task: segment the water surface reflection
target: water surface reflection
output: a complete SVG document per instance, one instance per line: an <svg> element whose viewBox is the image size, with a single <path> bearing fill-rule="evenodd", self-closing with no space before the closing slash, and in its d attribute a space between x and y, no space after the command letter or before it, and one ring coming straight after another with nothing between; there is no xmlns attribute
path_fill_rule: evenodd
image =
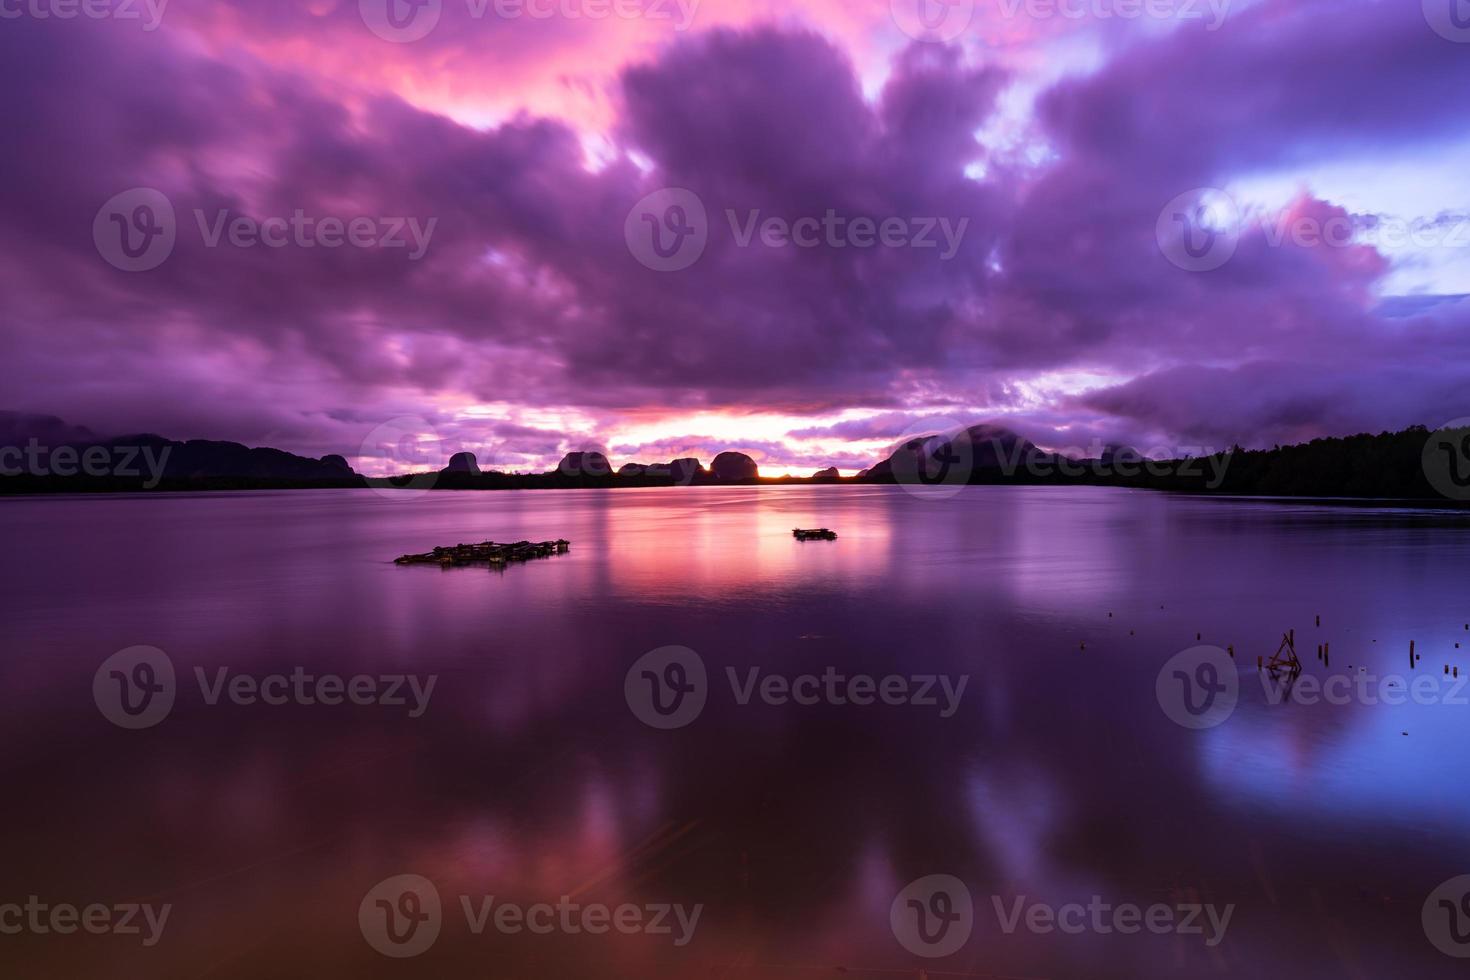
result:
<svg viewBox="0 0 1470 980"><path fill-rule="evenodd" d="M1410 638L1431 664L1465 667L1470 525L1453 515L1209 501L1107 490L977 489L937 502L885 488L823 488L434 494L407 502L352 492L4 501L0 519L21 560L7 571L5 758L4 900L151 901L175 905L164 941L149 950L118 936L0 936L15 975L207 977L701 976L916 975L919 969L1021 977L1450 976L1459 969L1425 940L1419 908L1437 884L1470 870L1470 764L1462 752L1470 706L1267 705L1252 666L1294 626L1310 666L1315 643L1331 641L1334 669L1405 673ZM436 675L440 681L423 718L379 706L205 704L193 671L263 674L301 667L317 672ZM1224 941L1210 948L1197 936L1003 933L990 896L1013 902L1219 903L1237 906ZM703 905L692 942L651 935L472 934L458 901ZM969 676L954 716L913 705L738 704L726 678L761 672ZM1191 733L1171 723L1155 702L1155 674L1196 638L1238 650L1244 687L1238 712L1218 729ZM90 698L93 672L111 653L140 643L167 650L183 680L176 708L159 727L130 733L108 724ZM903 949L889 928L889 905L908 882L933 873L959 877L975 896L975 934L956 956L929 964ZM445 902L445 924L432 949L411 960L380 957L358 931L358 904L378 881L406 872L432 879ZM671 644L697 650L712 678L707 708L687 729L654 731L623 702L624 673L640 655ZM571 538L570 555L498 572L393 567L392 556L454 541ZM838 542L794 542L795 526L837 528Z"/></svg>

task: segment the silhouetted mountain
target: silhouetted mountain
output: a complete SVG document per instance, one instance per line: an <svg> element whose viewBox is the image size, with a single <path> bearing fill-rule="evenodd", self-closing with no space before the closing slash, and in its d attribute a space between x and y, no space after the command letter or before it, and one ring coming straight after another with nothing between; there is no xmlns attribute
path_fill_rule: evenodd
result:
<svg viewBox="0 0 1470 980"><path fill-rule="evenodd" d="M6 413L0 419L0 492L82 492L119 490L277 488L321 486L360 487L365 484L340 454L314 460L271 448L251 448L235 442L204 440L174 441L152 433L98 438L86 428L71 426L57 418Z"/></svg>
<svg viewBox="0 0 1470 980"><path fill-rule="evenodd" d="M1149 460L1127 446L1110 445L1098 459L1076 459L1044 451L1007 428L985 424L954 432L910 438L857 478L861 483L946 484L1096 485L1223 495L1414 500L1448 506L1470 505L1470 429L1431 432L1420 425L1401 432L1320 439L1301 445L1172 460ZM364 479L338 454L312 459L271 448L208 440L173 441L154 434L103 438L54 417L0 412L0 493L92 492L96 491L398 487L462 490L642 487L760 482L773 484L831 482L840 478L833 467L806 477L760 478L756 461L741 452L721 452L707 470L693 457L657 464L627 463L614 478L607 456L595 451L569 453L555 472L523 475L481 471L472 453L454 454L442 471Z"/></svg>
<svg viewBox="0 0 1470 980"><path fill-rule="evenodd" d="M669 480L677 484L690 484L707 474L698 458L681 458L668 463L649 464L629 463L619 469L617 475L621 479Z"/></svg>
<svg viewBox="0 0 1470 980"><path fill-rule="evenodd" d="M0 446L23 447L33 439L46 446L70 445L86 443L96 439L96 434L84 426L73 426L58 417L9 411L0 411Z"/></svg>
<svg viewBox="0 0 1470 980"><path fill-rule="evenodd" d="M574 478L603 478L611 476L613 472L612 466L606 455L597 451L569 452L559 464L557 472L566 477Z"/></svg>
<svg viewBox="0 0 1470 980"><path fill-rule="evenodd" d="M746 482L758 479L759 475L758 467L753 458L743 453L727 451L717 455L712 462L711 470L716 480L725 483Z"/></svg>
<svg viewBox="0 0 1470 980"><path fill-rule="evenodd" d="M911 438L896 446L890 455L863 473L861 477L877 482L936 482L945 480L953 473L997 471L1010 472L1054 458L1010 430L988 424L980 424L952 433L938 433Z"/></svg>
<svg viewBox="0 0 1470 980"><path fill-rule="evenodd" d="M196 480L229 478L267 481L304 482L338 482L354 478L356 474L342 456L330 456L323 459L306 458L273 448L250 448L238 443L222 441L194 440L180 443L149 435L111 439L113 446L145 446L151 443L161 450L166 447L170 450L164 472L166 479Z"/></svg>
<svg viewBox="0 0 1470 980"><path fill-rule="evenodd" d="M468 452L461 452L453 454L443 472L449 474L464 474L479 475L481 471L475 454Z"/></svg>
<svg viewBox="0 0 1470 980"><path fill-rule="evenodd" d="M1470 502L1470 429L1433 432L1420 425L1401 432L1318 439L1306 444L1259 451L1234 450L1205 457L1160 460L1148 459L1129 447L1112 445L1097 459L1078 459L1042 451L1016 434L995 426L979 425L952 435L933 435L907 440L887 458L858 477L866 482L922 485L940 483L1051 485L1095 485L1225 495L1416 500L1456 506Z"/></svg>

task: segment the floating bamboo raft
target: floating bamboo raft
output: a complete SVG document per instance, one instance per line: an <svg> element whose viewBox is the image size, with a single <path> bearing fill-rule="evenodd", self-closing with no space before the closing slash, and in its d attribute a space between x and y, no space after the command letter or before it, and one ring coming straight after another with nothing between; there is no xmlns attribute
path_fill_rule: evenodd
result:
<svg viewBox="0 0 1470 980"><path fill-rule="evenodd" d="M403 555L394 560L398 565L431 564L446 568L482 564L498 569L512 562L521 562L550 557L568 552L571 544L565 540L556 541L503 543L487 542L476 544L460 544L450 547L436 547L429 553Z"/></svg>
<svg viewBox="0 0 1470 980"><path fill-rule="evenodd" d="M835 532L825 528L818 529L793 529L793 535L796 539L801 541L812 540L837 540L837 535Z"/></svg>

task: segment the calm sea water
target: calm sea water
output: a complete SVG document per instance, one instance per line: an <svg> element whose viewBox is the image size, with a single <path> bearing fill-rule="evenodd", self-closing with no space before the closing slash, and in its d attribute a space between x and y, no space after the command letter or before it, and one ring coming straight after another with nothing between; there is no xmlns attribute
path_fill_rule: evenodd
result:
<svg viewBox="0 0 1470 980"><path fill-rule="evenodd" d="M18 977L776 977L865 976L1425 978L1463 976L1467 964L1440 951L1470 919L1426 899L1470 866L1470 693L1441 672L1453 664L1470 680L1470 521L1456 515L1195 499L1100 489L970 489L949 500L918 499L892 487L431 494L397 499L366 491L31 499L0 502L5 537L0 902L171 906L155 946L142 935L0 935L0 974ZM254 703L213 686L292 674L436 681L426 703L388 704ZM1170 658L1200 644L1235 648L1239 701L1222 723L1198 730L1172 721ZM950 704L936 680L936 703L839 703L824 689L800 703L742 689L806 675L900 679L913 695L929 676L967 685ZM504 570L395 567L391 558L444 543L567 537L570 554ZM176 675L166 716L134 731L110 721L135 667L98 671L114 653L141 645L162 651ZM640 657L673 645L704 669L703 708L676 729L645 724L656 681L681 677ZM1309 679L1355 678L1350 695L1273 704L1255 666L1293 628ZM1141 930L1117 908L1164 906L1180 925L1193 904L1230 914L1224 928ZM1428 679L1406 704L1383 704L1394 674ZM795 542L795 526L835 528L837 542ZM1070 928L1047 931L1049 908Z"/></svg>

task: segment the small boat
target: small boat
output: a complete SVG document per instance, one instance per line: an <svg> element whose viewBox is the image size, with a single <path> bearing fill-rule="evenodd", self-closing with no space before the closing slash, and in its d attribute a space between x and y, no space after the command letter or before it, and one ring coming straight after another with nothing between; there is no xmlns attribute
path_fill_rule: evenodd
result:
<svg viewBox="0 0 1470 980"><path fill-rule="evenodd" d="M793 529L793 535L798 541L817 540L837 540L837 535L835 532L825 528L818 529Z"/></svg>

